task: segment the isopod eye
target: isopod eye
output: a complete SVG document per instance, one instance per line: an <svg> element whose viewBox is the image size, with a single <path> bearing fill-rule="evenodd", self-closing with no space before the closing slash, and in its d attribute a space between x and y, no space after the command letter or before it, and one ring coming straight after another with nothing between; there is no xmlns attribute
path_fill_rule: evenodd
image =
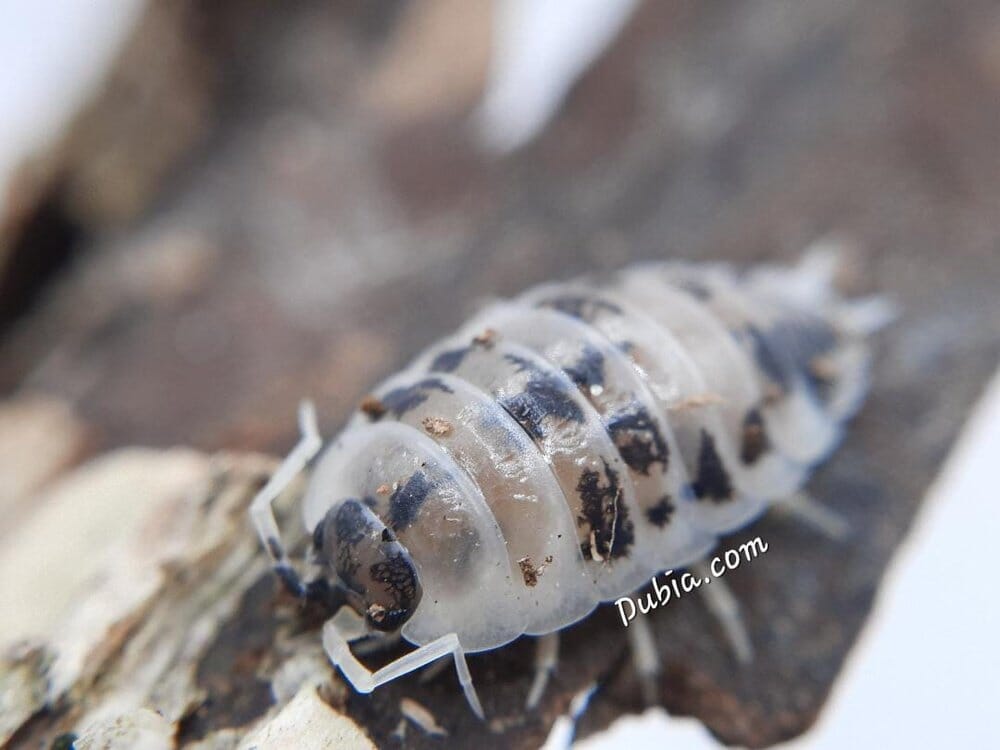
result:
<svg viewBox="0 0 1000 750"><path fill-rule="evenodd" d="M327 563L345 588L357 595L360 600L359 610L372 628L382 631L394 631L403 625L413 614L420 600L422 591L416 569L408 552L393 534L366 504L355 499L348 499L331 509L315 531L314 542L319 559Z"/></svg>

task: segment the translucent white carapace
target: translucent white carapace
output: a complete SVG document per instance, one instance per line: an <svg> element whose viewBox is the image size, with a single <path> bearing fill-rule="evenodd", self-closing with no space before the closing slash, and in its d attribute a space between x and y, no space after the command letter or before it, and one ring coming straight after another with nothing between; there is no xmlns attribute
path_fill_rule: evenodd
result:
<svg viewBox="0 0 1000 750"><path fill-rule="evenodd" d="M798 268L765 267L742 273L727 266L659 263L629 268L600 284L582 281L544 285L484 310L458 332L427 349L411 365L376 388L317 461L302 505L304 522L313 539L308 558L315 576L303 584L281 545L269 506L278 485L304 466L320 445L310 418L303 417L304 439L254 503L254 520L283 580L304 595L322 598L339 611L323 631L327 651L357 688L365 691L447 654L452 654L471 705L481 713L463 653L494 649L520 636L551 634L589 614L599 603L627 595L659 571L689 565L710 552L718 536L749 523L774 502L794 495L841 437L843 422L858 408L865 388L869 356L866 337L885 316L881 300L846 300L832 288L830 265L810 255ZM371 633L396 633L420 648L372 674L355 660L348 643Z"/></svg>

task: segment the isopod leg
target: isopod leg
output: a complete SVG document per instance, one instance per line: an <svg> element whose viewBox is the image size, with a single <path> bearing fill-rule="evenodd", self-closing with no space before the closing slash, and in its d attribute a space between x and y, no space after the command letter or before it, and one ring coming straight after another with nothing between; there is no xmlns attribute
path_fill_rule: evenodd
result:
<svg viewBox="0 0 1000 750"><path fill-rule="evenodd" d="M252 501L249 512L258 534L272 561L276 573L290 590L297 595L304 595L304 588L297 573L288 559L273 512L272 503L316 454L323 445L317 428L315 410L311 402L303 401L299 408L300 440Z"/></svg>
<svg viewBox="0 0 1000 750"><path fill-rule="evenodd" d="M360 636L356 623L347 622L352 615L359 620L358 616L347 608L343 608L338 615L325 623L323 630L323 643L325 651L333 664L338 667L345 677L358 692L369 693L377 687L417 670L433 661L450 654L453 656L458 677L468 702L474 713L481 719L485 717L466 662L464 652L456 634L450 633L422 646L373 672L356 659L350 648L350 641Z"/></svg>
<svg viewBox="0 0 1000 750"><path fill-rule="evenodd" d="M526 701L526 710L532 710L537 707L549 680L556 667L558 661L559 639L558 631L540 636L537 640L536 646L534 679Z"/></svg>
<svg viewBox="0 0 1000 750"><path fill-rule="evenodd" d="M691 565L690 569L692 574L704 580L710 580L710 584L701 587L708 609L720 624L736 658L742 665L753 662L754 654L752 643L743 621L737 599L722 579L713 577L708 565L701 562Z"/></svg>
<svg viewBox="0 0 1000 750"><path fill-rule="evenodd" d="M774 504L774 511L786 515L806 525L828 538L835 541L842 541L850 535L851 529L847 520L840 514L821 503L804 491L800 491Z"/></svg>
<svg viewBox="0 0 1000 750"><path fill-rule="evenodd" d="M640 617L632 621L626 631L629 641L632 658L641 687L644 700L647 706L659 705L659 698L658 679L661 669L660 659L656 649L655 642L651 628L646 619Z"/></svg>

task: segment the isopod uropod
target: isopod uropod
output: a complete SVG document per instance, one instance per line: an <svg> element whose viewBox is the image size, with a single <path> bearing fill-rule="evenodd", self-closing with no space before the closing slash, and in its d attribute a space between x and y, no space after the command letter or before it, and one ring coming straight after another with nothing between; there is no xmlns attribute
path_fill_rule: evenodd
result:
<svg viewBox="0 0 1000 750"><path fill-rule="evenodd" d="M375 390L317 460L303 500L304 525L311 534L308 576L299 576L282 546L270 503L322 448L311 406L299 410L303 438L252 503L251 516L279 575L294 593L323 601L332 615L323 628L323 648L354 688L363 693L451 653L469 704L483 717L464 654L497 648L523 635L540 636L537 670L528 705L537 702L556 659L556 631L585 617L600 603L630 593L659 571L693 564L710 552L718 536L749 523L774 502L798 492L812 467L831 451L866 390L869 354L865 337L887 320L887 306L882 299L847 300L833 289L834 259L814 253L794 268L763 266L742 272L723 264L655 263L632 267L601 283L575 281L538 286L513 300L491 305L454 335L434 345ZM399 634L418 648L372 673L351 654L350 643L364 637L386 638Z"/></svg>

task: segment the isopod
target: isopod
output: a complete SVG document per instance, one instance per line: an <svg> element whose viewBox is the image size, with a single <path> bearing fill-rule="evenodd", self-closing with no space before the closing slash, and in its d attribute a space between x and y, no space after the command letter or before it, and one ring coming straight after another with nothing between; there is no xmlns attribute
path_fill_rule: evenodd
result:
<svg viewBox="0 0 1000 750"><path fill-rule="evenodd" d="M541 285L510 301L492 304L452 336L430 347L401 372L377 387L316 461L302 504L305 528L311 535L307 576L296 572L282 544L270 503L323 448L309 404L299 409L303 438L252 503L251 516L278 574L294 593L325 602L332 614L323 627L323 645L330 659L357 691L365 692L450 654L471 709L484 716L464 655L497 648L525 634L540 638L530 705L537 703L557 659L557 631L585 617L599 604L630 593L659 571L695 564L709 553L720 535L748 524L776 501L797 494L814 466L831 452L866 392L870 353L866 338L889 318L888 305L880 298L846 299L833 288L834 258L811 254L794 267L762 266L742 271L725 264L653 263L630 267L601 282L582 280ZM400 636L417 648L373 673L355 658L350 644L362 638L387 639ZM646 662L655 657L647 632L632 627Z"/></svg>

